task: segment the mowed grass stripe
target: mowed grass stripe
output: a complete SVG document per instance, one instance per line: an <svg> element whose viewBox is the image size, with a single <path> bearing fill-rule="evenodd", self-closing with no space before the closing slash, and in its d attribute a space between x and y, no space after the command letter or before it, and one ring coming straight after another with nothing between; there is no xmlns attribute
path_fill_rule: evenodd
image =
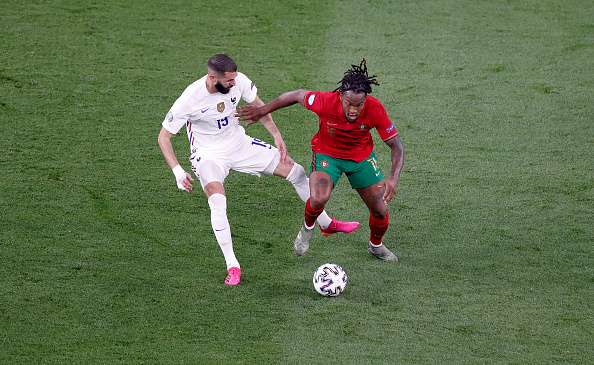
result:
<svg viewBox="0 0 594 365"><path fill-rule="evenodd" d="M392 208L397 222L387 234L399 241L404 260L400 268L368 268L357 258L356 265L343 257L357 252L358 242L350 237L341 238L339 245L323 250L330 259L339 259L353 266L355 280L360 275L368 288L357 287L354 279L344 297L323 306L305 299L295 304L295 318L304 322L304 311L323 323L324 330L312 334L307 330L316 320L304 324L293 349L304 353L315 344L364 339L364 345L349 347L338 356L345 361L375 356L388 362L397 359L414 362L443 360L469 362L500 359L545 362L560 358L580 360L593 356L585 346L593 311L584 306L591 269L587 263L592 259L592 227L584 222L591 217L591 159L586 151L592 135L581 110L591 108L591 98L583 93L590 76L576 82L562 82L583 74L589 63L587 46L572 62L572 71L547 66L567 57L560 51L587 35L589 7L578 17L576 9L584 9L582 1L560 11L553 4L469 3L395 3L379 7L350 3L336 10L342 20L332 28L326 48L326 77L319 81L321 89L330 89L346 67L367 55L372 73L378 73L383 84L375 94L395 109L408 156L399 199ZM332 204L363 212L351 190L336 189ZM552 77L564 84L565 93L553 92L538 81ZM561 128L571 146L553 138ZM386 294L369 288L375 283L391 293ZM387 156L379 146L382 164L387 169ZM571 340L555 341L559 333L570 335ZM564 319L568 316L585 320L583 325ZM375 60L385 64L384 70L373 65ZM569 292L561 283L572 282ZM337 314L351 310L355 316ZM569 306L562 298L572 297ZM476 19L490 19L486 24ZM584 158L570 158L577 153Z"/></svg>
<svg viewBox="0 0 594 365"><path fill-rule="evenodd" d="M258 186L263 180L245 176L230 177L230 218L234 224L238 255L246 267L245 285L235 290L223 287L224 263L209 226L207 205L199 192L190 196L177 192L154 141L166 110L187 84L203 74L205 59L216 52L230 52L251 77L259 81L265 65L279 63L285 55L281 39L298 36L292 25L300 24L301 6L286 14L287 8L265 4L238 6L229 2L209 6L212 13L221 14L233 7L238 12L221 27L221 19L205 16L205 4L187 3L165 8L147 3L141 7L124 3L101 7L65 3L45 4L25 10L14 4L14 28L26 26L31 42L38 47L27 63L10 63L13 74L28 81L24 91L15 90L11 103L20 117L36 127L37 136L52 143L37 145L23 128L10 144L14 159L4 197L13 203L3 224L7 279L3 287L4 319L3 355L7 362L66 361L99 362L276 362L278 351L270 336L283 321L283 261L277 262L276 243L285 238L283 230L268 234L270 227L283 227L287 221L267 218L280 215L277 185L296 207L300 205L287 183L280 180L268 186ZM183 136L175 141L181 162L188 148ZM25 181L18 162L37 172ZM53 37L49 31L61 25L61 37ZM35 94L37 112L26 108ZM47 62L57 52L61 62ZM16 53L17 32L10 40ZM27 16L33 15L38 20L34 27Z"/></svg>

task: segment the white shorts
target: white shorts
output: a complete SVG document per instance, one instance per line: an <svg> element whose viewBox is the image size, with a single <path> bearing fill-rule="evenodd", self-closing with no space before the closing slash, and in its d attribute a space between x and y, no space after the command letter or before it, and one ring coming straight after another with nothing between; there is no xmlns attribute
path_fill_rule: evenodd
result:
<svg viewBox="0 0 594 365"><path fill-rule="evenodd" d="M216 181L222 183L228 175L230 170L258 176L265 175L272 175L279 163L280 159L280 154L277 148L265 142L247 135L243 135L239 142L231 141L233 145L233 150L222 150L198 149L191 152L190 161L194 174L198 177L203 188L209 183Z"/></svg>

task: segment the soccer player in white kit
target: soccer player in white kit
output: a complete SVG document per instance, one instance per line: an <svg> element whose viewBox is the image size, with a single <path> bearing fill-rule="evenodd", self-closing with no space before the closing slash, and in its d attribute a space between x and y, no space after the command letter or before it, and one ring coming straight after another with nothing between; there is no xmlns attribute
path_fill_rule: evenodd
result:
<svg viewBox="0 0 594 365"><path fill-rule="evenodd" d="M230 228L226 212L226 198L223 183L230 170L241 172L258 176L269 175L283 177L293 185L300 198L305 202L310 196L308 179L302 166L294 162L287 154L286 146L280 133L270 114L263 117L260 121L274 139L275 147L265 142L247 135L236 114L236 108L242 98L246 104L260 106L264 104L257 94L257 88L247 76L237 71L237 64L226 54L216 54L208 60L208 74L189 85L175 102L166 116L159 134L158 143L168 165L172 170L179 189L191 192L193 179L179 164L172 146L171 137L185 126L190 146L190 163L207 197L211 215L211 223L214 234L226 261L227 270L226 285L236 285L240 283L241 269L234 252ZM330 217L324 211L317 220L324 234L331 234L339 232L350 233L358 228L359 222L342 222Z"/></svg>

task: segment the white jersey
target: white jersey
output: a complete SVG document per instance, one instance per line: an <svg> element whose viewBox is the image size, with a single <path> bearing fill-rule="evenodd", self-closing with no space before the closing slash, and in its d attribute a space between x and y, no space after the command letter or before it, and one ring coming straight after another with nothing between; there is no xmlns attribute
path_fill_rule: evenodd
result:
<svg viewBox="0 0 594 365"><path fill-rule="evenodd" d="M234 147L234 141L245 137L245 131L239 123L239 118L235 116L238 103L241 98L247 103L253 102L257 95L257 89L253 82L243 73L238 72L234 85L226 95L219 92L212 94L206 88L207 75L189 85L175 102L163 121L162 126L171 133L177 134L182 127L186 126L191 151L202 149L215 150L226 150Z"/></svg>

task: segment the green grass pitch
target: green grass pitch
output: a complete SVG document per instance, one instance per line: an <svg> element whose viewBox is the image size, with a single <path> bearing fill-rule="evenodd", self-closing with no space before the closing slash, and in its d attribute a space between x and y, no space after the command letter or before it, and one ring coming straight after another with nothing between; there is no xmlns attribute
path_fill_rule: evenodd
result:
<svg viewBox="0 0 594 365"><path fill-rule="evenodd" d="M3 1L0 8L0 364L319 364L593 364L594 358L594 4L590 1L485 0L244 2L230 1ZM204 75L206 58L217 52L228 52L255 82L264 101L293 88L332 90L346 68L365 57L381 84L373 90L396 121L407 155L397 198L391 206L392 223L385 242L403 257L398 265L379 262L366 253L368 233L366 208L344 178L337 186L328 208L332 215L365 223L356 234L323 239L317 234L307 257L294 258L291 245L301 221L303 205L286 181L231 173L226 186L236 252L244 270L243 283L234 289L223 286L224 262L210 228L208 206L200 192L179 193L158 149L156 137L168 108L190 82ZM316 129L315 116L296 105L273 114L293 157L306 167L310 162L309 139ZM320 297L310 286L315 267L328 261L340 264L350 276L346 293L335 299ZM187 143L183 135L173 140L179 159L186 168ZM388 149L376 139L376 149L384 172L389 168ZM270 141L263 127L250 126L249 134Z"/></svg>

